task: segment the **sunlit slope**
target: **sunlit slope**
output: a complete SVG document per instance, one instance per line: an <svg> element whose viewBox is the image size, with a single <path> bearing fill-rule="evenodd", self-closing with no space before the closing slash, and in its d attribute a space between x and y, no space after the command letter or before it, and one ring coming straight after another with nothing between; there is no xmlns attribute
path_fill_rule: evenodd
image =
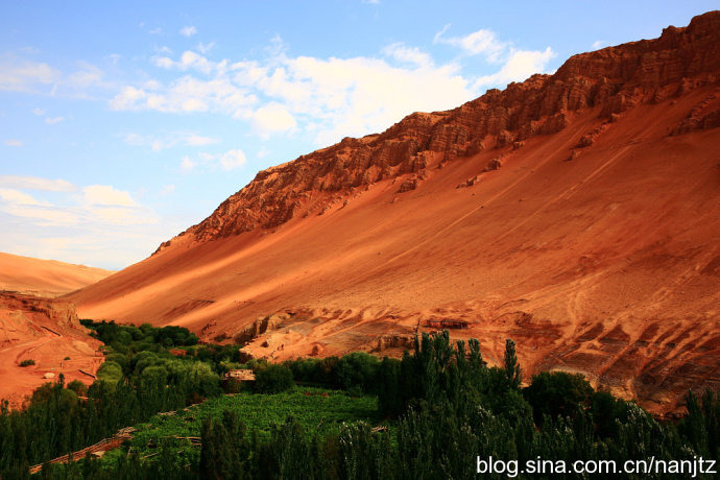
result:
<svg viewBox="0 0 720 480"><path fill-rule="evenodd" d="M448 112L412 115L380 135L351 139L259 174L252 183L222 204L208 219L162 246L154 256L71 296L83 317L141 323L185 325L209 340L257 338L245 349L255 355L278 359L302 355L330 355L361 349L396 355L415 332L450 328L452 337L479 337L487 360L499 361L506 337L515 339L525 375L550 367L579 372L621 394L638 397L654 411L671 410L688 388L717 384L720 355L720 169L719 16L714 13L695 19L687 29L669 29L659 38L572 57L554 76L537 76Z"/></svg>
<svg viewBox="0 0 720 480"><path fill-rule="evenodd" d="M101 269L49 260L45 260L2 253L0 253L0 290L53 297L67 293L94 283L112 274L113 272Z"/></svg>

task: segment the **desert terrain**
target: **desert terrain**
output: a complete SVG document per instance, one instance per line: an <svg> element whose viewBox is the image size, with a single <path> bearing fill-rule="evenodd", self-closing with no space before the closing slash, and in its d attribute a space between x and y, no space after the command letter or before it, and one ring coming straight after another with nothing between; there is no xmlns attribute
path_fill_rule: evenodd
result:
<svg viewBox="0 0 720 480"><path fill-rule="evenodd" d="M107 270L79 265L70 264L52 260L44 260L5 253L0 253L0 291L7 291L46 297L54 297L65 294L96 282L110 275L115 272Z"/></svg>
<svg viewBox="0 0 720 480"><path fill-rule="evenodd" d="M710 12L683 28L668 27L660 37L573 56L554 75L540 75L485 95L451 111L413 114L380 134L344 141L259 173L254 181L224 202L210 217L164 244L149 258L65 298L77 304L80 317L188 327L206 340L250 343L243 349L255 356L278 360L303 356L337 355L360 349L383 355L399 355L417 332L450 329L452 338L477 337L490 364L501 360L506 338L515 339L525 378L541 370L556 369L585 374L592 383L659 413L676 410L688 388L717 387L720 380L720 34L720 12Z"/></svg>
<svg viewBox="0 0 720 480"><path fill-rule="evenodd" d="M102 356L99 350L101 343L90 337L87 330L80 325L74 305L70 302L53 298L93 283L112 274L111 271L60 262L0 253L0 379L0 399L7 399L12 407L22 406L24 398L45 382L58 380L60 374L65 375L65 381L79 380L89 384L102 361ZM33 360L36 364L24 367L19 366L22 361Z"/></svg>
<svg viewBox="0 0 720 480"><path fill-rule="evenodd" d="M79 324L74 305L66 301L34 297L29 295L2 293L0 297L0 387L0 399L8 400L11 407L20 407L27 396L44 383L57 381L62 373L67 383L77 379L89 385L103 360L100 350L101 343L89 336L88 331ZM35 363L28 366L21 366L21 362L31 360Z"/></svg>

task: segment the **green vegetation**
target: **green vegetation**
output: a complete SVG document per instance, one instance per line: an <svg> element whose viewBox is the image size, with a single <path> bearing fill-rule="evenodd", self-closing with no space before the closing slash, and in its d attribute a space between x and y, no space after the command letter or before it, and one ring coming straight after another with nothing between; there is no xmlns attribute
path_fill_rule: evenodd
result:
<svg viewBox="0 0 720 480"><path fill-rule="evenodd" d="M220 365L208 363L193 355L179 358L169 353L168 346L194 347L198 339L185 329L177 327L155 328L147 324L140 327L122 326L113 323L83 321L106 346L106 361L98 372L98 380L88 388L80 382L71 382L66 388L62 374L56 384L48 383L36 390L22 411L10 411L7 402L0 404L0 478L25 478L18 472L26 472L29 465L36 464L85 447L113 434L120 428L147 420L157 412L181 408L206 398L221 395ZM211 347L206 349L205 358L233 360L232 349Z"/></svg>
<svg viewBox="0 0 720 480"><path fill-rule="evenodd" d="M287 367L279 364L265 366L257 370L256 375L256 388L258 392L270 394L283 392L291 389L294 385L292 371Z"/></svg>
<svg viewBox="0 0 720 480"><path fill-rule="evenodd" d="M212 398L203 403L180 410L171 415L156 415L147 423L139 425L132 444L133 448L148 454L147 445L159 444L164 438L200 436L203 421L213 418L221 418L224 411L231 411L241 419L248 430L255 432L260 439L269 439L274 427L283 423L288 417L292 417L304 428L309 431L322 433L339 431L343 422L353 422L361 420L372 423L380 421L376 406L376 398L370 396L354 397L343 391L321 389L310 387L301 387L292 391L272 395L247 393Z"/></svg>
<svg viewBox="0 0 720 480"><path fill-rule="evenodd" d="M255 394L243 383L240 394L220 396L222 372L243 365L236 348L196 345L191 335L178 329L159 333L149 325L138 328L104 324L91 324L107 345L107 359L96 382L85 393L80 382L48 384L37 390L25 412L0 411L0 473L3 479L27 477L27 465L87 445L123 426L135 424L138 429L131 443L97 461L83 459L65 466L44 466L42 478L238 478L338 479L477 478L477 459L517 460L521 465L541 458L552 461L595 460L670 460L717 459L720 454L720 398L710 391L699 400L692 392L687 397L689 414L678 423L659 423L634 404L594 390L582 376L548 371L534 376L524 389L513 341L507 341L504 360L499 367L487 367L476 340L452 343L447 333L417 338L415 348L400 359L379 359L363 353L323 359L301 359L274 366L254 360L243 364L256 370ZM540 473L518 474L518 478L587 478L582 475L548 469ZM672 470L653 474L616 474L614 478L678 478ZM170 354L169 347L185 350L183 357ZM488 478L508 478L507 472L492 474ZM714 478L700 473L695 478Z"/></svg>
<svg viewBox="0 0 720 480"><path fill-rule="evenodd" d="M21 367L25 367L34 365L37 363L32 359L28 359L21 361L19 365Z"/></svg>

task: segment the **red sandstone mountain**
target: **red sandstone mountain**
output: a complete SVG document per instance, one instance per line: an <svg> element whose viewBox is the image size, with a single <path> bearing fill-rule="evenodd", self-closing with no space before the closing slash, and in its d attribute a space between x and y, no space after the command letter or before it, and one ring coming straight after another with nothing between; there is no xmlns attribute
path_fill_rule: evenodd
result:
<svg viewBox="0 0 720 480"><path fill-rule="evenodd" d="M71 292L96 282L110 275L115 272L101 269L49 260L45 260L2 253L0 253L0 291L7 291L49 297L53 297Z"/></svg>
<svg viewBox="0 0 720 480"><path fill-rule="evenodd" d="M66 383L77 379L89 384L103 358L98 350L102 343L89 336L87 330L80 325L74 305L67 301L19 294L0 293L0 399L8 399L14 408L21 405L25 396L30 394L45 382L58 381L60 373L64 375ZM21 362L33 359L34 365L20 367Z"/></svg>
<svg viewBox="0 0 720 480"><path fill-rule="evenodd" d="M671 411L687 390L720 383L720 69L720 11L695 18L687 28L666 28L660 37L573 56L554 75L536 75L503 91L494 90L451 111L413 114L379 135L351 139L259 173L251 183L221 204L210 217L165 244L152 257L72 295L83 317L184 325L208 339L254 339L245 349L255 355L278 359L304 355L331 355L359 349L395 355L415 332L450 328L452 337L478 337L488 361L500 360L505 338L515 338L525 375L547 368L581 372L597 385L605 386L658 412Z"/></svg>

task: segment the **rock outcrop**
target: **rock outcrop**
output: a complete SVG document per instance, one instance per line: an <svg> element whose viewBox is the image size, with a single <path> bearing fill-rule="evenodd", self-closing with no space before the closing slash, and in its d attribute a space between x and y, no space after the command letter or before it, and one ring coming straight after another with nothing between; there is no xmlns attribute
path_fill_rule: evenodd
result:
<svg viewBox="0 0 720 480"><path fill-rule="evenodd" d="M535 75L521 83L511 83L503 92L494 88L481 97L450 111L412 114L379 135L371 135L358 139L346 138L338 144L300 157L296 160L260 172L251 183L221 204L211 216L182 234L189 234L198 242L239 234L259 228L273 229L306 210L322 210L329 197L313 202L313 193L339 193L390 178L421 172L431 163L441 163L478 154L488 145L498 148L515 145L533 136L557 133L566 127L573 112L587 108L597 108L600 116L608 120L639 104L685 94L700 87L720 82L720 12L711 12L695 18L687 28L667 27L658 39L640 41L573 56L553 75ZM676 134L720 126L720 110L716 101L713 111L693 112L672 131ZM605 127L582 136L577 147L590 146ZM414 189L415 182L409 180L402 183L401 192ZM165 242L159 249L166 247L172 242Z"/></svg>
<svg viewBox="0 0 720 480"><path fill-rule="evenodd" d="M83 317L183 325L209 340L244 343L245 353L274 360L305 356L330 356L360 350L400 356L416 333L448 328L455 339L478 338L486 361L501 364L505 339L514 338L525 378L548 368L582 373L594 383L661 413L680 410L685 392L720 385L720 289L720 171L718 113L720 109L720 11L695 18L687 28L666 28L661 37L574 56L553 75L539 75L488 93L451 111L412 114L381 134L351 139L264 171L207 218L142 262L72 295Z"/></svg>
<svg viewBox="0 0 720 480"><path fill-rule="evenodd" d="M33 390L49 380L56 379L63 373L66 383L77 379L89 384L93 380L89 376L96 372L103 359L99 349L102 343L89 336L89 331L80 324L74 303L58 299L40 298L28 295L0 293L0 379L0 399L8 399L13 407L21 406L25 396L31 394ZM32 360L34 364L24 367L20 366L24 360Z"/></svg>

